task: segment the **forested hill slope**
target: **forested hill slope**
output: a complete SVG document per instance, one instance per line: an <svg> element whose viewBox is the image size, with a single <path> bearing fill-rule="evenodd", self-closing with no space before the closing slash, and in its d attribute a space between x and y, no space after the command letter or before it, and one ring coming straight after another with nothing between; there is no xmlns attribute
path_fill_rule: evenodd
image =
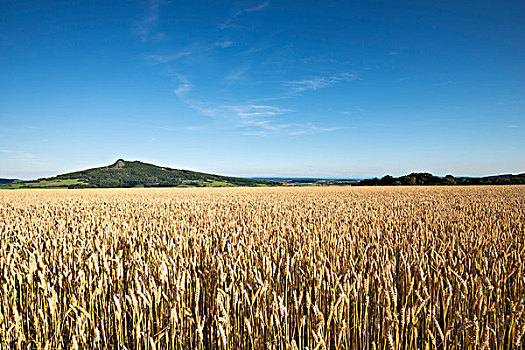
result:
<svg viewBox="0 0 525 350"><path fill-rule="evenodd" d="M186 170L174 169L136 161L126 161L120 158L113 165L84 170L60 175L54 177L30 181L17 182L0 186L0 188L103 188L156 187L214 187L237 186L261 186L278 185L274 182L216 175Z"/></svg>

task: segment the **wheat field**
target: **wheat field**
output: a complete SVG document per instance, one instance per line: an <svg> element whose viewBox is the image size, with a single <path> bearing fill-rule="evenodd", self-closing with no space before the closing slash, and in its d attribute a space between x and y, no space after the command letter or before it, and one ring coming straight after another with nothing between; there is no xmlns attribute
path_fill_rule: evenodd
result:
<svg viewBox="0 0 525 350"><path fill-rule="evenodd" d="M525 342L525 186L494 187L324 188L138 189L114 190L28 190L0 191L0 349L411 349L520 349Z"/></svg>

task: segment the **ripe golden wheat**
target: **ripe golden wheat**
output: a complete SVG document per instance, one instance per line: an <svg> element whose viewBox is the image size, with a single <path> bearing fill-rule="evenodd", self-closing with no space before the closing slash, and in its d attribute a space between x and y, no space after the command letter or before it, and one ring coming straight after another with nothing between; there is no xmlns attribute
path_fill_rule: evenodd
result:
<svg viewBox="0 0 525 350"><path fill-rule="evenodd" d="M518 349L525 343L525 186L506 187L430 188L326 188L55 190L0 191L0 349L350 349Z"/></svg>

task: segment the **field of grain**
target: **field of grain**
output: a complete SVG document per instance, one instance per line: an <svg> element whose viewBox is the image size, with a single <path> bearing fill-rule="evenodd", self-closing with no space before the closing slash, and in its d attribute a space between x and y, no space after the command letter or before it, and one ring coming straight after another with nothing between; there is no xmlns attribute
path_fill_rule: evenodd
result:
<svg viewBox="0 0 525 350"><path fill-rule="evenodd" d="M81 190L0 190L0 349L368 349L522 349L525 338L525 186L494 187L358 188L281 188Z"/></svg>

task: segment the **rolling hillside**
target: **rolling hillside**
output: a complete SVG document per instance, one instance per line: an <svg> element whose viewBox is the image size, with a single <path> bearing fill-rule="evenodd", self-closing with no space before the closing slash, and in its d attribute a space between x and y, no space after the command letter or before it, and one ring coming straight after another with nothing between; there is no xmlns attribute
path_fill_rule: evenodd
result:
<svg viewBox="0 0 525 350"><path fill-rule="evenodd" d="M54 177L30 181L24 181L1 185L0 188L119 188L142 187L209 187L248 186L252 187L278 185L274 182L232 177L162 167L138 161L126 161L120 158L113 165L64 174Z"/></svg>

